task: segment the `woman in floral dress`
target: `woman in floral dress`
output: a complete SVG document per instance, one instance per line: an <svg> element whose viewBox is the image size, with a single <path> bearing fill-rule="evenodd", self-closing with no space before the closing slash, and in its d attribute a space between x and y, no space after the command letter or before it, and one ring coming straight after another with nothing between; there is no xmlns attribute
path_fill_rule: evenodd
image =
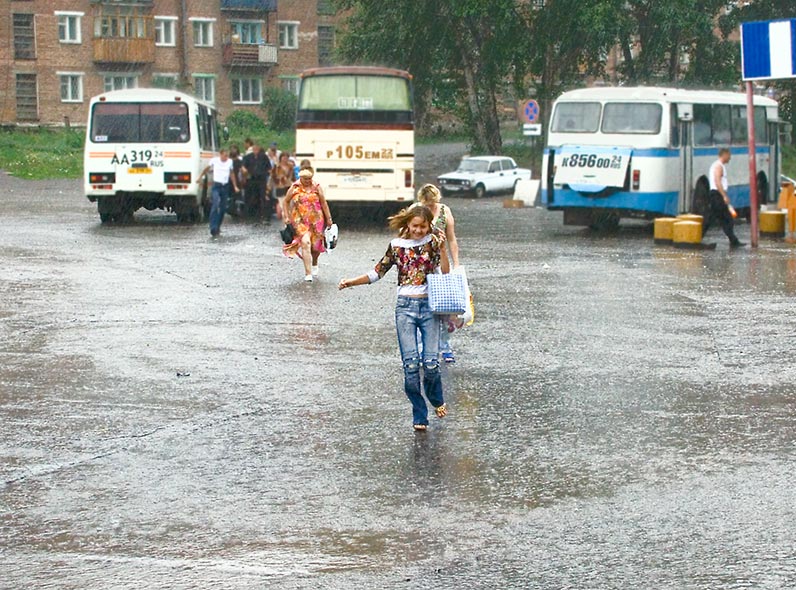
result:
<svg viewBox="0 0 796 590"><path fill-rule="evenodd" d="M299 174L299 180L292 184L285 197L284 209L286 222L291 224L294 230L294 238L291 243L283 246L283 252L290 257L296 254L302 259L305 271L305 281L310 282L319 275L318 259L321 253L325 252L324 237L324 230L332 225L332 217L322 189L319 184L313 181L314 171L310 166L301 170Z"/></svg>

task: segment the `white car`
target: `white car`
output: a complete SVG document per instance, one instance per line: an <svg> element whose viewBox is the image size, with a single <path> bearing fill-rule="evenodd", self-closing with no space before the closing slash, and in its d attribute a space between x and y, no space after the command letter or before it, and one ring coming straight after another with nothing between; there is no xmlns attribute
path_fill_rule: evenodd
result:
<svg viewBox="0 0 796 590"><path fill-rule="evenodd" d="M526 168L519 168L512 158L500 156L477 156L463 158L457 170L438 177L438 185L443 196L455 193L473 193L478 199L488 194L513 191L516 184L519 180L531 180L531 170Z"/></svg>

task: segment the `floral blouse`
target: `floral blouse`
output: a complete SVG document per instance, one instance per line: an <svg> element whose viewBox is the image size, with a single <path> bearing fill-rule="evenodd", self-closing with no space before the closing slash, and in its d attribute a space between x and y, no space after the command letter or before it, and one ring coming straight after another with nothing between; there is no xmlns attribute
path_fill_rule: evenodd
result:
<svg viewBox="0 0 796 590"><path fill-rule="evenodd" d="M367 275L371 284L381 279L394 265L398 270L398 295L423 295L427 293L427 287L426 276L436 271L440 264L440 239L430 234L422 239L416 240L397 238L391 241L384 256Z"/></svg>

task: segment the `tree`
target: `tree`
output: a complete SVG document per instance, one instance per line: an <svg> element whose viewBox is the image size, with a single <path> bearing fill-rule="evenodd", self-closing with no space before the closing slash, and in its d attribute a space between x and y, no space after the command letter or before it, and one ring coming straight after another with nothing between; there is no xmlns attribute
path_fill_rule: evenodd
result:
<svg viewBox="0 0 796 590"><path fill-rule="evenodd" d="M340 7L352 11L338 51L343 59L353 62L378 63L408 69L414 76L418 111L425 115L438 84L452 84L461 91L462 103L476 146L494 153L500 153L502 146L498 115L498 95L515 66L521 69L522 51L528 30L522 9L524 5L513 0L423 0L407 3L400 0L341 0Z"/></svg>

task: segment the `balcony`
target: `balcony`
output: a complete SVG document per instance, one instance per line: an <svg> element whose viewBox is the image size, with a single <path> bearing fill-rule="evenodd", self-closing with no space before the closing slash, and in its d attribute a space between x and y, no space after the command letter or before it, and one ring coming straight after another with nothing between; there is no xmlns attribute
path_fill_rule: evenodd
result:
<svg viewBox="0 0 796 590"><path fill-rule="evenodd" d="M131 64L143 64L154 63L155 57L155 43L153 38L100 37L93 39L93 59L95 63L118 64L124 63Z"/></svg>
<svg viewBox="0 0 796 590"><path fill-rule="evenodd" d="M221 0L220 7L222 11L235 11L258 12L277 12L277 0Z"/></svg>
<svg viewBox="0 0 796 590"><path fill-rule="evenodd" d="M223 44L223 54L222 61L223 65L231 67L269 67L278 63L278 55L277 46L270 44L246 44L234 42L228 42Z"/></svg>

